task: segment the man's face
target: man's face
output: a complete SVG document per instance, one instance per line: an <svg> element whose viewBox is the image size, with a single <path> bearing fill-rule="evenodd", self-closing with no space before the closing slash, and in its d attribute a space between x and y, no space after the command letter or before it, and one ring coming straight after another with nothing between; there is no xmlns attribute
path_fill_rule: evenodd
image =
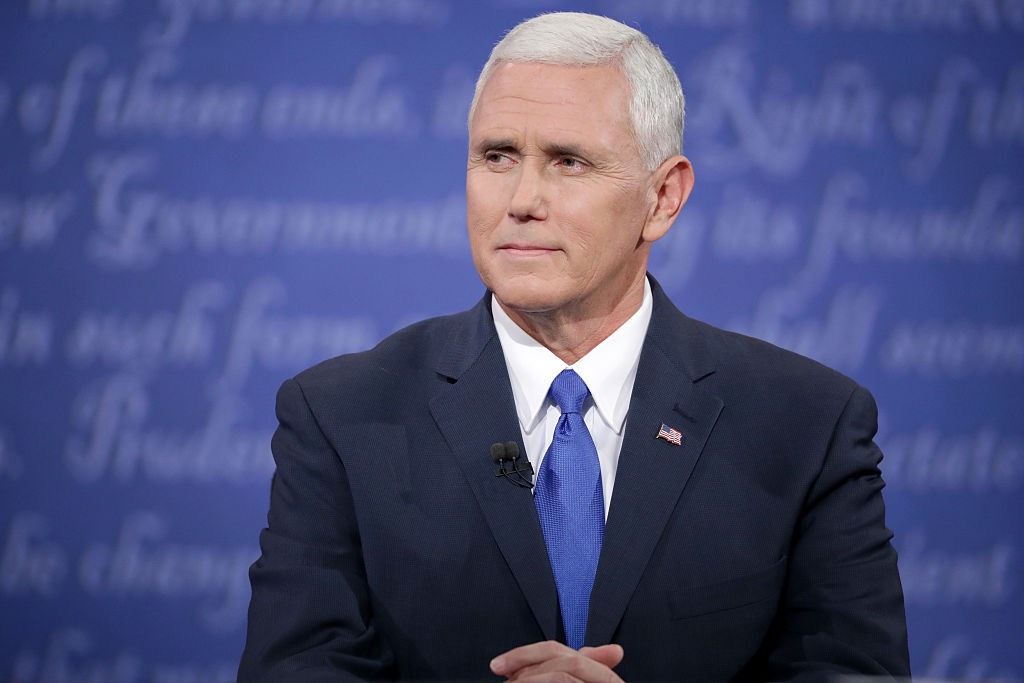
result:
<svg viewBox="0 0 1024 683"><path fill-rule="evenodd" d="M649 243L641 238L657 197L632 138L628 110L630 95L627 80L616 65L576 67L532 63L503 63L495 69L483 89L470 125L467 179L467 219L473 259L481 278L505 307L522 312L558 312L599 315L615 307L627 291L642 283Z"/></svg>

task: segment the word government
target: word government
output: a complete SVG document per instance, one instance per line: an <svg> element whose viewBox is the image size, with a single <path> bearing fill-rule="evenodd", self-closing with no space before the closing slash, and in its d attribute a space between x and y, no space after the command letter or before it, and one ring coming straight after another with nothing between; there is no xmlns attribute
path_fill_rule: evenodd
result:
<svg viewBox="0 0 1024 683"><path fill-rule="evenodd" d="M97 231L90 236L87 247L89 255L100 264L108 267L139 268L151 266L165 255L186 253L241 256L260 254L315 253L331 251L371 254L415 254L420 253L463 254L465 246L463 196L454 196L429 200L347 204L306 201L284 201L202 195L189 198L168 196L158 191L131 188L153 167L150 159L130 155L98 160L91 165L91 176L96 186L95 216Z"/></svg>

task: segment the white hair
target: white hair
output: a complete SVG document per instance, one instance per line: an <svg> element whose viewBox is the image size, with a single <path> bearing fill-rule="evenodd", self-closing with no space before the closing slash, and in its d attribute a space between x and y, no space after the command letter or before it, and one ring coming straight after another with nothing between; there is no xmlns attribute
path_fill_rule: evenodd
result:
<svg viewBox="0 0 1024 683"><path fill-rule="evenodd" d="M681 152L685 112L685 100L679 80L674 70L662 53L642 32L606 17L576 12L545 13L522 22L510 30L494 47L478 78L469 112L471 122L482 90L497 64L508 62L527 62L579 66L599 65L614 62L620 65L631 90L629 111L633 137L641 159L648 170L653 170L665 160Z"/></svg>

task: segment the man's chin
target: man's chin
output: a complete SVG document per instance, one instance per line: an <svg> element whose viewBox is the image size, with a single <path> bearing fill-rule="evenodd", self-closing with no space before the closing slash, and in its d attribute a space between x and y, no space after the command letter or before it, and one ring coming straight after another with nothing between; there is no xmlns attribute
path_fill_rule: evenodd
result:
<svg viewBox="0 0 1024 683"><path fill-rule="evenodd" d="M535 288L529 287L520 287L512 288L504 287L498 290L492 289L497 300L508 313L535 314L549 313L558 309L564 305L564 301L550 290L542 287Z"/></svg>

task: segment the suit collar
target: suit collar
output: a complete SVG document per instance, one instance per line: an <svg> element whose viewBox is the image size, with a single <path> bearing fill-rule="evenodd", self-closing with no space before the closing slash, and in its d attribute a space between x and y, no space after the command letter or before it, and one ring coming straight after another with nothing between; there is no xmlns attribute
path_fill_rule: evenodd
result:
<svg viewBox="0 0 1024 683"><path fill-rule="evenodd" d="M497 335L490 310L491 294L488 290L473 308L450 317L451 324L442 327L442 337L434 340L433 366L439 374L450 379L457 380L475 363L487 345Z"/></svg>
<svg viewBox="0 0 1024 683"><path fill-rule="evenodd" d="M644 346L655 346L659 348L668 362L692 382L698 382L714 372L716 367L715 358L709 343L699 323L681 313L667 296L657 280L648 274L654 299L654 309Z"/></svg>
<svg viewBox="0 0 1024 683"><path fill-rule="evenodd" d="M648 274L653 300L653 312L644 343L645 347L654 345L660 348L670 363L692 381L697 382L715 371L715 361L709 345L697 322L682 314L671 301L653 275ZM486 345L497 335L491 312L491 292L487 291L472 309L451 317L452 325L447 328L444 338L437 340L433 364L439 374L457 380L478 358Z"/></svg>
<svg viewBox="0 0 1024 683"><path fill-rule="evenodd" d="M524 433L530 433L542 419L548 405L548 393L553 379L569 366L579 375L587 386L601 421L616 434L620 434L624 425L640 353L649 325L653 308L653 298L649 282L645 280L643 299L639 309L617 329L571 367L521 329L492 297L491 310L508 369L520 423Z"/></svg>

